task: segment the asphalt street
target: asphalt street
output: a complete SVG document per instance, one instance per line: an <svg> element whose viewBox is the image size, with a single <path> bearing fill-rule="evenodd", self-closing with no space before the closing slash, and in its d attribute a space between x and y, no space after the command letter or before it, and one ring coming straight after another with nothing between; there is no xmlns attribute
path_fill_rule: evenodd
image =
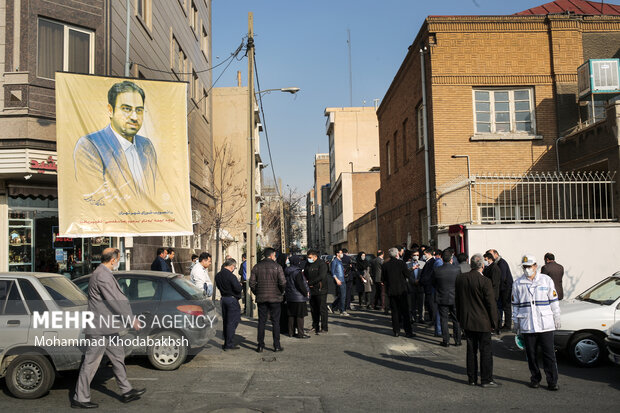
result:
<svg viewBox="0 0 620 413"><path fill-rule="evenodd" d="M283 353L273 353L270 330L266 335L266 351L256 354L256 320L243 319L236 333L241 350L222 352L221 329L210 345L175 371L169 372L154 370L145 358L130 358L127 362L128 376L135 387L147 387L147 392L140 400L127 404L122 404L110 367L102 366L93 382L92 400L100 405L98 411L111 412L133 411L138 412L322 412L471 411L501 411L512 410L535 411L616 411L620 403L620 368L609 363L597 368L583 369L572 366L565 357L558 357L560 392L551 392L542 387L538 389L528 389L529 375L524 353L515 347L513 334L508 333L494 339L494 377L502 386L494 390L468 386L465 369L465 346L442 348L430 327L419 327L415 339L392 336L389 317L377 311L352 311L351 317L331 316L329 333L304 340L286 337L282 338ZM70 372L57 379L52 391L45 397L35 400L18 400L8 394L4 381L0 380L0 410L6 412L24 411L31 412L76 411L69 408L69 399L78 373Z"/></svg>

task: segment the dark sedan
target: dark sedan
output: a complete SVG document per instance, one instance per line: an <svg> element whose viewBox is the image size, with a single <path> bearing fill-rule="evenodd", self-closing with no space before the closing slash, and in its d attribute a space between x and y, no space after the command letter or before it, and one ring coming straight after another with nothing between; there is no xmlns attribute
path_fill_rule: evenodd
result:
<svg viewBox="0 0 620 413"><path fill-rule="evenodd" d="M156 368L162 370L174 370L182 364L190 352L198 352L215 334L219 316L211 299L207 299L203 292L181 276L171 273L148 271L119 271L114 274L123 292L129 300L133 312L142 322L142 328L137 332L130 330L126 338L130 340L137 338L130 351L131 355L147 355L151 364ZM87 293L90 274L72 281L82 290Z"/></svg>

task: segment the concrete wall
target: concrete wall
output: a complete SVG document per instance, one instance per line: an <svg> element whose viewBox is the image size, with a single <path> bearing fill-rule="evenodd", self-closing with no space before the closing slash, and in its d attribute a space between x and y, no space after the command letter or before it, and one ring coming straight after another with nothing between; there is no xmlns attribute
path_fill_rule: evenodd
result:
<svg viewBox="0 0 620 413"><path fill-rule="evenodd" d="M556 262L564 266L565 272L563 283L565 298L572 298L581 293L594 284L620 270L617 249L620 244L620 224L593 224L563 224L476 226L467 227L468 251L470 256L476 253L482 253L491 248L496 249L509 264L514 278L519 277L523 272L520 266L520 260L525 253L535 254L539 264L544 265L544 254L548 252L555 254ZM449 240L444 241L438 248L447 248ZM592 251L586 250L594 247Z"/></svg>

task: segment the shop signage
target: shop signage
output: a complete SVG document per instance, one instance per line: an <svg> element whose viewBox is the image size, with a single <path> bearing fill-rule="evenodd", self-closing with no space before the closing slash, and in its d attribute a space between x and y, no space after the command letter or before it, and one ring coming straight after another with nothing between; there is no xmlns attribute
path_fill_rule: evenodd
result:
<svg viewBox="0 0 620 413"><path fill-rule="evenodd" d="M30 160L30 169L38 171L38 173L45 173L46 171L50 171L57 172L57 164L55 160L50 155L46 161L42 161L40 162L36 160Z"/></svg>

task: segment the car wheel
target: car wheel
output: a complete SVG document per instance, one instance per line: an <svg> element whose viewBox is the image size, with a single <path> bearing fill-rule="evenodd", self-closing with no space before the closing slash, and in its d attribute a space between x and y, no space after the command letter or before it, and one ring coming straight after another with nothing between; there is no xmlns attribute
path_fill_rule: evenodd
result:
<svg viewBox="0 0 620 413"><path fill-rule="evenodd" d="M20 399L36 399L46 394L50 389L54 383L55 375L54 369L48 359L44 356L36 354L25 354L17 357L9 364L6 377L6 385L11 394Z"/></svg>
<svg viewBox="0 0 620 413"><path fill-rule="evenodd" d="M574 362L581 367L592 367L600 364L606 358L606 349L602 340L599 336L589 333L580 333L575 336L569 347L569 355Z"/></svg>
<svg viewBox="0 0 620 413"><path fill-rule="evenodd" d="M159 333L152 337L155 342L155 344L148 349L148 358L150 362L156 369L169 371L177 369L186 359L188 351L188 345L179 344L182 340L186 341L181 335L175 332L167 331ZM165 341L170 341L170 343L165 343Z"/></svg>

